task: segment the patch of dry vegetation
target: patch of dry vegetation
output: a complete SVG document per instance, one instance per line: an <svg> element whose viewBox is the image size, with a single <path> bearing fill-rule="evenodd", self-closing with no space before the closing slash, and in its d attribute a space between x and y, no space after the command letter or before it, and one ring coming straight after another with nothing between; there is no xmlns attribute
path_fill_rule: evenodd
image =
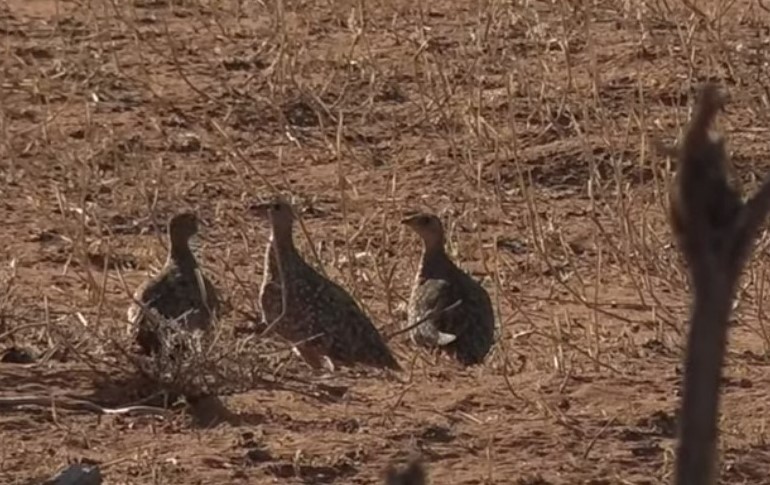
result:
<svg viewBox="0 0 770 485"><path fill-rule="evenodd" d="M33 364L0 364L2 396L47 396L43 406L18 406L0 416L0 441L19 444L0 451L0 482L22 483L74 460L95 460L111 483L373 483L389 463L418 450L430 464L432 483L655 483L671 481L688 290L687 278L665 219L674 160L657 155L655 143L675 141L688 118L697 85L712 79L727 87L732 97L722 128L729 136L736 177L749 192L767 172L765 134L769 122L764 8L755 2L593 2L352 2L152 0L108 1L0 1L0 218L0 346L30 349L36 358ZM246 337L241 329L258 316L256 302L268 229L248 215L247 205L277 191L292 193L306 229L297 239L301 250L360 300L384 335L400 329L420 244L397 223L407 209L437 211L445 223L452 256L489 289L499 319L499 340L485 365L467 370L421 355L400 336L390 341L407 371L397 381L365 370L343 370L330 380L319 379L291 357L284 342ZM229 302L215 346L196 365L196 378L205 380L229 411L230 424L202 430L173 408L170 416L106 414L55 403L86 400L104 410L163 404L134 362L124 314L132 289L165 258L163 227L170 213L193 208L204 220L198 256ZM766 478L767 356L770 344L765 307L767 237L763 232L736 292L725 376L721 447L723 480L757 482Z"/></svg>

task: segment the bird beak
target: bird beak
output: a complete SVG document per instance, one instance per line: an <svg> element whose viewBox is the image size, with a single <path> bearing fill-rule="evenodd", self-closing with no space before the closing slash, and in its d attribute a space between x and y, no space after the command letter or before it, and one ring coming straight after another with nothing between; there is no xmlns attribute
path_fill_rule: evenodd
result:
<svg viewBox="0 0 770 485"><path fill-rule="evenodd" d="M414 224L416 216L415 215L411 215L401 220L400 223L407 226L412 227Z"/></svg>

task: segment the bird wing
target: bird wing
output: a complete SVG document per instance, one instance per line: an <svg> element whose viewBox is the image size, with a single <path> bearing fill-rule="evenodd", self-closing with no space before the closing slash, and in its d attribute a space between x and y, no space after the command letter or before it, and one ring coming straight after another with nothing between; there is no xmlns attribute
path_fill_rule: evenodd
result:
<svg viewBox="0 0 770 485"><path fill-rule="evenodd" d="M138 324L143 317L143 311L142 304L145 304L145 300L144 295L148 288L152 282L152 280L144 280L135 290L132 295L132 301L128 307L127 314L128 321L133 325Z"/></svg>
<svg viewBox="0 0 770 485"><path fill-rule="evenodd" d="M158 315L164 318L172 318L173 316L167 307L170 301L175 304L178 301L175 280L178 279L174 272L165 267L159 274L154 277L147 280L141 285L137 289L134 294L134 301L128 311L130 321L135 324L140 323L146 316L146 311L151 310Z"/></svg>
<svg viewBox="0 0 770 485"><path fill-rule="evenodd" d="M457 300L448 281L441 279L428 279L421 282L416 292L412 315L409 319L409 326L414 325L421 320L429 324L424 327L424 337L429 337L431 345L444 346L454 342L457 338L457 334L440 330L442 321L446 319L449 313L457 308L450 308L451 305L456 304Z"/></svg>
<svg viewBox="0 0 770 485"><path fill-rule="evenodd" d="M467 274L463 278L458 278L457 283L466 299L465 304L460 307L452 320L453 327L458 334L462 336L462 345L457 348L457 355L458 359L468 364L474 364L482 362L493 344L495 336L495 323L494 312L490 298L484 287Z"/></svg>
<svg viewBox="0 0 770 485"><path fill-rule="evenodd" d="M487 332L494 332L494 312L490 296L481 284L468 275L464 273L463 284L466 288L464 292L467 296L469 305L473 308L477 309L476 314L477 325L484 327Z"/></svg>
<svg viewBox="0 0 770 485"><path fill-rule="evenodd" d="M206 306L209 313L214 316L218 315L218 311L220 306L220 296L217 289L209 278L204 274L200 268L195 268L195 274L196 280L202 299Z"/></svg>
<svg viewBox="0 0 770 485"><path fill-rule="evenodd" d="M326 279L327 284L322 285L322 297L318 300L324 302L328 307L337 309L339 320L326 328L320 330L331 336L328 340L330 347L334 348L339 355L344 355L355 360L378 365L384 365L395 369L400 368L380 333L352 296L343 288L333 281Z"/></svg>

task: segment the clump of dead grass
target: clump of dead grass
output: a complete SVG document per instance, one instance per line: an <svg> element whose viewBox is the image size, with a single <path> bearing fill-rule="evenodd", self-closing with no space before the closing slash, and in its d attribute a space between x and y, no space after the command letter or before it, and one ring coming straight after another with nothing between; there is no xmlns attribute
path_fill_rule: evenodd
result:
<svg viewBox="0 0 770 485"><path fill-rule="evenodd" d="M45 45L12 50L22 62L8 63L8 103L0 103L3 159L10 160L9 181L22 178L24 161L62 170L41 183L31 198L42 225L54 217L66 239L63 275L35 302L40 316L21 316L16 291L8 291L0 335L12 333L40 345L45 365L57 359L83 362L99 371L105 382L146 374L151 390L175 394L224 395L292 377L277 357L286 351L276 343L236 336L232 324L256 313L255 275L259 274L264 231L241 212L243 202L280 189L301 195L312 237L299 242L323 270L349 288L389 334L401 325L418 246L394 224L403 211L420 206L440 213L447 221L450 252L491 290L499 323L499 341L481 376L503 376L514 401L548 420L567 422L550 398L536 389L516 387L519 372L553 375L562 394L583 375L632 379L657 359L675 361L680 351L688 281L673 248L664 216L672 166L649 149L653 138L681 131L694 85L713 73L749 86L764 75L761 47L731 48L727 25L734 3L709 8L667 3L556 4L481 2L464 12L462 27L447 24L443 5L413 4L407 15L397 6L339 3L321 8L337 26L342 48L325 52L291 2L193 2L92 2L68 5L44 29ZM153 220L185 204L195 205L210 218L215 238L202 248L234 305L219 339L184 362L134 360L122 313L134 275L159 264ZM762 355L770 349L763 298L767 281L766 261L754 261L738 294L735 313L755 335ZM626 34L618 53L602 49L609 15ZM120 128L111 109L128 116L135 109L146 122ZM740 68L743 50L756 56L756 74ZM307 166L321 166L318 182L295 177ZM23 29L17 18L6 19L8 32ZM415 359L426 375L438 364ZM647 58L649 73L627 59ZM384 57L381 45L398 53L396 61ZM419 392L413 385L414 374L402 391Z"/></svg>

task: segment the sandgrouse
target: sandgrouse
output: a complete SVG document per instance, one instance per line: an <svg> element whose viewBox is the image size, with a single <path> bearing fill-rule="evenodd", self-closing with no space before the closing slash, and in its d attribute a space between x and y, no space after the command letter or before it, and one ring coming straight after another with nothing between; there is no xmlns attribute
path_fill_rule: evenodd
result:
<svg viewBox="0 0 770 485"><path fill-rule="evenodd" d="M265 256L265 269L260 295L263 323L294 345L296 350L308 364L317 369L328 363L339 363L347 365L360 364L383 368L400 369L399 365L378 331L351 296L340 286L322 275L306 262L295 247L292 233L295 214L290 204L280 196L269 202L255 205L253 211L270 221L272 229Z"/></svg>
<svg viewBox="0 0 770 485"><path fill-rule="evenodd" d="M128 309L128 320L137 328L136 341L143 354L153 354L159 351L164 342L164 336L175 330L208 332L211 328L219 303L217 292L213 285L202 273L189 245L189 239L198 232L198 218L192 213L184 212L172 217L168 225L170 249L165 265L157 275L145 281L134 293L134 301Z"/></svg>
<svg viewBox="0 0 770 485"><path fill-rule="evenodd" d="M411 331L411 337L416 344L430 348L439 348L452 355L462 364L469 365L481 363L491 348L494 337L494 314L488 293L480 284L453 263L445 251L445 236L441 220L433 214L420 213L404 219L402 223L414 230L423 240L423 252L419 269L416 275L409 301L407 324L408 328L424 320Z"/></svg>

